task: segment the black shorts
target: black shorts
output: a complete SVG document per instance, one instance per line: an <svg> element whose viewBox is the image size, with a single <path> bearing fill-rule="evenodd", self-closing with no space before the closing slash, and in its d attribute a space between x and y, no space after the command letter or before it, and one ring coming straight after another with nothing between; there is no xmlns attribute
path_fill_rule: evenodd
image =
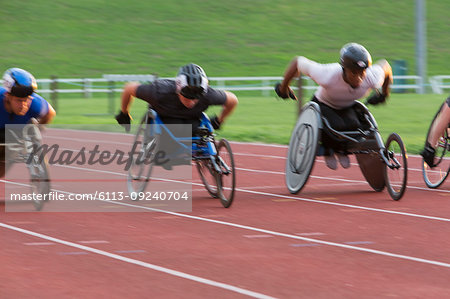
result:
<svg viewBox="0 0 450 299"><path fill-rule="evenodd" d="M361 123L359 119L359 116L355 109L355 104L347 108L341 109L335 109L321 102L315 97L311 100L318 103L321 110L321 114L327 119L333 129L340 131L349 131L356 130L361 127Z"/></svg>
<svg viewBox="0 0 450 299"><path fill-rule="evenodd" d="M361 113L356 110L356 105L350 106L350 107L338 110L318 101L317 97L313 97L311 101L318 103L321 110L321 114L327 119L329 123L332 128L338 131L353 131L358 129L364 127L363 123L361 119L362 117ZM322 130L321 143L326 149L325 155L329 154L328 149L332 149L336 151L342 151L345 147L345 141L338 141L330 135L328 134L326 130Z"/></svg>

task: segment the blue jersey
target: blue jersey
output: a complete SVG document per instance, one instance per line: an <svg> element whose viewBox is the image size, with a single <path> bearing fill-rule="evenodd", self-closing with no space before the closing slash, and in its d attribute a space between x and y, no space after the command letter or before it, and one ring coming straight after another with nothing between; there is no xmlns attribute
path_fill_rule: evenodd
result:
<svg viewBox="0 0 450 299"><path fill-rule="evenodd" d="M4 102L6 91L4 87L0 87L0 128L5 128L5 125L10 124L25 124L29 122L31 118L35 118L39 119L49 113L49 105L47 101L39 95L35 93L31 94L32 101L29 109L25 115L18 115L12 114L6 111Z"/></svg>

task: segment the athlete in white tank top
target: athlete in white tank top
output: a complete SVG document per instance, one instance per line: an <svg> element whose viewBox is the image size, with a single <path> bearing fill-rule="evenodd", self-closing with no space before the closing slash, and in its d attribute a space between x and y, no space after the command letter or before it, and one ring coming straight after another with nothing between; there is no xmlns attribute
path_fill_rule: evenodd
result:
<svg viewBox="0 0 450 299"><path fill-rule="evenodd" d="M367 100L371 104L377 104L385 101L390 92L389 87L392 82L392 70L389 64L386 60L381 60L372 66L372 61L369 52L361 45L354 43L350 43L343 46L340 52L340 63L321 64L301 56L293 59L285 72L284 78L282 82L276 85L275 90L278 95L284 99L288 98L297 99L289 85L294 77L298 77L303 74L309 77L320 86L313 96L318 101L320 105L324 105L322 113L330 122L330 124L354 124L356 117L348 118L356 113L347 113L347 111L352 111L355 100L358 100L366 96L372 90L378 91ZM333 154L324 156L328 167L336 169L336 160ZM345 168L350 167L349 158L345 155L341 155L340 158L341 165ZM332 143L323 139L323 143L327 142L328 147L333 147Z"/></svg>

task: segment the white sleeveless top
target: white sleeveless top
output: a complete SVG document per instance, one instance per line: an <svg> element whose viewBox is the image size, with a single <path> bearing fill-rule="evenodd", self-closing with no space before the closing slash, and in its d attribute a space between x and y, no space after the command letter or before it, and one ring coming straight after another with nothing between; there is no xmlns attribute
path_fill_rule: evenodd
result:
<svg viewBox="0 0 450 299"><path fill-rule="evenodd" d="M371 89L380 88L384 82L385 76L384 71L380 65L373 65L366 69L366 75L361 85L356 88L352 88L349 84L344 81L343 76L343 71L342 67L339 63L323 64L318 63L301 56L297 59L298 70L303 74L308 76L320 86L314 95L319 101L335 109L341 109L346 108L352 105L354 101L362 98L367 95Z"/></svg>

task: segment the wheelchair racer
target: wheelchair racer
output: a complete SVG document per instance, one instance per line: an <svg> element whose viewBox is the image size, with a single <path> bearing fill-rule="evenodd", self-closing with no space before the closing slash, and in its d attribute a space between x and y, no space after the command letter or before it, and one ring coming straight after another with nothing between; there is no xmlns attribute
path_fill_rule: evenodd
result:
<svg viewBox="0 0 450 299"><path fill-rule="evenodd" d="M424 160L431 168L436 166L434 162L435 154L435 150L437 146L439 139L442 135L441 134L445 129L449 127L450 121L450 95L446 100L445 104L442 107L439 117L435 120L434 125L431 129L428 140L427 139L424 148L420 153Z"/></svg>
<svg viewBox="0 0 450 299"><path fill-rule="evenodd" d="M377 91L368 99L368 103L374 105L385 102L390 93L389 87L392 82L392 70L387 60L381 60L373 66L370 53L362 45L355 43L347 43L340 51L340 63L321 64L301 56L293 59L286 69L283 80L274 87L278 96L284 99L290 98L297 99L289 84L294 77L298 77L303 74L309 77L320 86L313 96L312 101L316 102L320 107L322 115L328 120L332 128L339 131L354 130L361 128L362 124L355 109L355 101L365 97L371 89ZM337 162L333 151L340 147L338 143L326 134L322 134L322 143L326 149L324 157L327 166L333 170L337 169ZM347 154L336 154L343 169L351 166Z"/></svg>
<svg viewBox="0 0 450 299"><path fill-rule="evenodd" d="M192 125L193 135L195 135L195 130L199 127L202 114L210 105L222 105L223 108L219 116L215 116L210 119L212 125L215 130L218 130L227 118L234 110L238 103L236 95L230 92L212 88L209 86L207 77L203 69L198 65L192 63L182 66L179 70L175 80L165 79L159 79L149 84L131 83L126 84L123 91L121 99L121 110L116 116L117 122L122 125L128 130L132 119L129 113L133 98L136 97L149 103L153 109L157 112L163 123L168 124L188 124Z"/></svg>
<svg viewBox="0 0 450 299"><path fill-rule="evenodd" d="M56 113L52 106L42 97L35 93L37 86L35 78L28 72L19 68L10 68L3 74L3 87L0 87L0 133L1 131L0 143L5 144L5 126L9 124L29 124L32 118L37 119L40 124L45 124L51 122ZM5 173L5 149L3 145L0 148L0 177L3 177Z"/></svg>

